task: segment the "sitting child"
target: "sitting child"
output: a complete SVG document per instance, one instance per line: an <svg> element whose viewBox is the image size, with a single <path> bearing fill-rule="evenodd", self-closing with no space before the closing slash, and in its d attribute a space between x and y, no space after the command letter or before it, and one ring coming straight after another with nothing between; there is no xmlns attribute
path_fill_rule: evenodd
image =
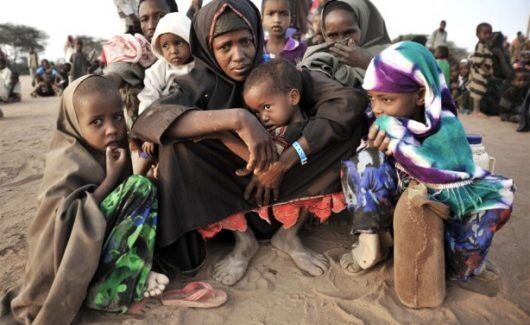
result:
<svg viewBox="0 0 530 325"><path fill-rule="evenodd" d="M523 68L517 68L515 72L514 76L511 82L511 86L503 92L499 105L501 110L500 117L502 121L509 121L515 123L519 123L521 119L522 106L530 84L530 71Z"/></svg>
<svg viewBox="0 0 530 325"><path fill-rule="evenodd" d="M19 79L19 75L16 71L12 71L7 65L7 61L4 57L0 57L0 102L12 103L13 102L20 102L21 98L21 87Z"/></svg>
<svg viewBox="0 0 530 325"><path fill-rule="evenodd" d="M155 101L162 97L172 94L177 86L174 80L176 77L184 75L190 72L193 68L194 64L189 45L189 33L191 26L191 21L187 16L181 13L170 13L161 18L157 26L151 43L151 47L154 54L159 60L146 70L143 89L138 95L139 103L139 115ZM137 169L135 165L135 173L145 174L153 162L152 158L155 153L156 149L154 144L150 142L143 142L142 147L143 153L140 153L140 162Z"/></svg>
<svg viewBox="0 0 530 325"><path fill-rule="evenodd" d="M52 82L50 80L50 75L48 74L44 74L42 75L36 75L35 78L36 85L33 91L30 95L33 97L48 97L55 96L55 92L53 88Z"/></svg>
<svg viewBox="0 0 530 325"><path fill-rule="evenodd" d="M191 26L191 21L186 15L179 13L170 13L161 18L156 28L151 44L152 53L159 59L146 71L144 82L144 88L138 95L140 101L139 110L139 115L155 101L162 97L171 94L177 85L173 83L175 78L186 74L193 69L194 65L193 57L191 55L189 44L189 33Z"/></svg>
<svg viewBox="0 0 530 325"><path fill-rule="evenodd" d="M445 254L450 278L464 280L481 273L485 267L486 256L491 245L494 233L499 230L510 217L512 207L514 187L512 180L492 174L476 165L462 125L456 116L456 109L445 80L434 58L426 48L412 42L402 42L393 45L374 58L368 67L363 86L371 97L372 111L376 118L367 138L372 148L362 150L349 161L344 162L343 173L343 187L349 208L354 210L353 233L360 236L353 249L342 257L341 264L347 271L358 272L371 267L386 258L388 250L384 240L392 226L393 206L398 195L396 170L402 185L406 185L408 179L423 183L428 189L429 199L449 205L451 216L445 221ZM373 255L365 259L366 251Z"/></svg>
<svg viewBox="0 0 530 325"><path fill-rule="evenodd" d="M27 236L29 244L24 284L18 295L11 303L13 314L18 320L25 323L52 324L64 324L71 323L83 303L94 309L117 312L130 311L130 307L143 299L145 295L161 293L169 281L165 276L151 272L157 222L157 188L147 179L141 176L131 176L131 167L127 147L127 137L121 99L117 89L110 80L98 76L88 75L75 80L64 92L56 126L47 156L44 175L40 190L37 214L31 225Z"/></svg>

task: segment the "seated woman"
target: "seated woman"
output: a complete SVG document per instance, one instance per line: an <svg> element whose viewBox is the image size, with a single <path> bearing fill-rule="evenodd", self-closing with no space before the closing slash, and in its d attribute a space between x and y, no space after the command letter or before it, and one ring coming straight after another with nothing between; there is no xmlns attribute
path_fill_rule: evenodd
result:
<svg viewBox="0 0 530 325"><path fill-rule="evenodd" d="M12 71L7 65L7 61L4 57L0 57L0 102L12 103L13 102L20 102L21 98L21 87L19 79L19 75L16 71Z"/></svg>
<svg viewBox="0 0 530 325"><path fill-rule="evenodd" d="M302 71L301 107L308 107L308 121L297 140L307 157L307 164L302 166L297 151L291 146L285 149L278 158L270 135L253 114L244 109L242 86L250 71L262 61L263 33L258 10L251 2L231 0L214 0L200 10L194 20L190 34L190 46L196 62L195 69L185 76L176 78L179 87L176 93L155 103L139 116L132 130L132 135L146 141L151 141L159 145L159 180L160 206L158 252L165 259L168 272L194 270L204 261L204 243L197 235L196 230L222 220L237 213L250 211L262 206L333 193L340 189L339 169L341 160L348 158L359 143L362 132L363 113L368 100L359 92L346 88L316 72ZM227 285L233 285L243 276L258 247L254 232L276 231L279 224L268 224L255 215L247 214L248 228L235 232L236 244L234 250L216 266L215 279ZM291 229L280 229L276 234L276 246L285 251L295 260L297 265L313 275L321 275L329 266L325 257L304 247L296 233L296 226ZM245 162L216 139L208 139L215 133L224 131L237 134L245 143L249 151L249 163ZM254 175L242 177L236 175L235 171L246 166ZM271 193L279 190L278 200L271 202ZM247 201L244 197L244 192L253 193ZM302 223L304 218L299 218L297 222Z"/></svg>
<svg viewBox="0 0 530 325"><path fill-rule="evenodd" d="M323 8L321 16L322 28L322 33L326 42L322 44L313 46L308 48L300 65L307 68L325 73L328 77L340 82L343 86L361 87L365 71L371 59L391 43L386 28L384 20L375 6L368 0L337 0L327 2Z"/></svg>

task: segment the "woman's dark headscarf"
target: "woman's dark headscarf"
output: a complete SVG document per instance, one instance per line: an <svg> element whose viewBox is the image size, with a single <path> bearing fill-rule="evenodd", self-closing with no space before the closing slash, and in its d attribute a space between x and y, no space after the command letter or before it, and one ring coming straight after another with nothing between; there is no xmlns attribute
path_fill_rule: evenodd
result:
<svg viewBox="0 0 530 325"><path fill-rule="evenodd" d="M243 26L247 26L253 36L254 44L256 48L256 55L253 63L253 67L257 66L262 60L263 42L263 31L259 11L250 1L238 0L214 0L200 10L194 18L190 33L190 45L192 54L198 62L196 64L205 66L217 76L221 78L226 82L232 85L237 85L238 83L228 78L217 63L215 59L212 47L212 43L214 36L221 35L220 30L224 33L239 30L241 30ZM220 21L223 26L216 26Z"/></svg>

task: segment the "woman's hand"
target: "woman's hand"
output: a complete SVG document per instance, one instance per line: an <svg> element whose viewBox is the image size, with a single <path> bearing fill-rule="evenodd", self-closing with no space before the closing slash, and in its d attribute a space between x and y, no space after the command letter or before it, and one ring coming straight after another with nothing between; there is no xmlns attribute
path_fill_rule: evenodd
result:
<svg viewBox="0 0 530 325"><path fill-rule="evenodd" d="M271 138L269 134L254 116L245 111L241 117L240 127L235 130L239 136L245 143L248 148L250 154L246 169L254 171L255 174L268 169L273 163L277 161L278 156Z"/></svg>
<svg viewBox="0 0 530 325"><path fill-rule="evenodd" d="M276 161L265 171L255 174L246 188L244 194L245 199L248 200L255 190L255 199L258 206L267 206L271 204L279 198L279 192L280 186L287 169L282 161ZM273 201L270 200L272 196Z"/></svg>
<svg viewBox="0 0 530 325"><path fill-rule="evenodd" d="M393 154L389 148L390 139L383 130L380 130L378 126L374 124L369 130L368 135L368 143L369 147L374 147L389 156Z"/></svg>
<svg viewBox="0 0 530 325"><path fill-rule="evenodd" d="M350 42L346 45L337 42L333 47L330 48L331 53L335 55L339 60L340 62L350 66L365 69L367 68L372 58L372 55L363 49Z"/></svg>

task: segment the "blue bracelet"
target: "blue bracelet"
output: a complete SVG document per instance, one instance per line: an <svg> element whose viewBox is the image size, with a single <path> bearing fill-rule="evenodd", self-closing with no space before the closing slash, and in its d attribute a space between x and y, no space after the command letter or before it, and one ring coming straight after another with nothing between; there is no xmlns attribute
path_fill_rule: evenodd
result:
<svg viewBox="0 0 530 325"><path fill-rule="evenodd" d="M299 141L296 141L292 143L292 146L296 151L300 159L301 163L301 165L305 165L307 162L307 157L303 149L299 143L297 142Z"/></svg>

